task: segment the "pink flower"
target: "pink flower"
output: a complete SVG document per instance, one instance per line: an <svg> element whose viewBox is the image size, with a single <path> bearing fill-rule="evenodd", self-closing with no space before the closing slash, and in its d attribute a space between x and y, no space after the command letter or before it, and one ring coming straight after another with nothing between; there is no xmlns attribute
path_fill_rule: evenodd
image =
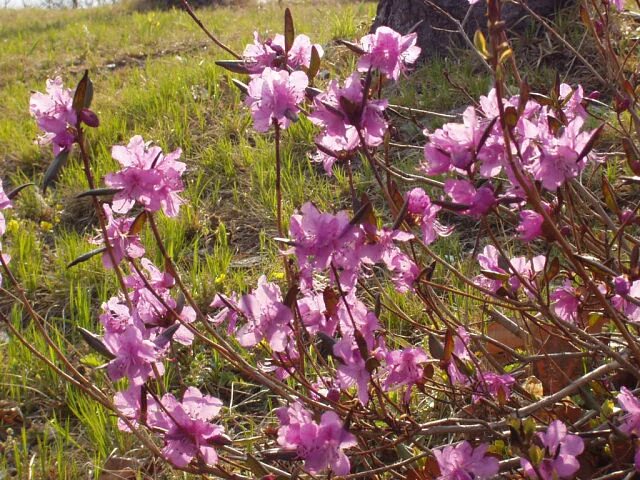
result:
<svg viewBox="0 0 640 480"><path fill-rule="evenodd" d="M297 303L302 322L310 334L314 335L321 332L329 336L333 336L336 330L338 322L338 318L326 310L324 299L322 294L310 292L300 299Z"/></svg>
<svg viewBox="0 0 640 480"><path fill-rule="evenodd" d="M484 397L488 397L501 402L508 400L511 395L511 387L515 382L515 378L507 374L499 375L492 372L480 372L477 373L478 380L473 393L472 401L475 403L480 401Z"/></svg>
<svg viewBox="0 0 640 480"><path fill-rule="evenodd" d="M542 235L542 227L544 220L543 216L532 210L524 210L519 213L521 221L517 228L519 234L521 239L526 242L529 242Z"/></svg>
<svg viewBox="0 0 640 480"><path fill-rule="evenodd" d="M69 88L64 88L61 77L46 80L46 93L35 92L30 99L30 113L36 119L38 126L44 133L38 140L41 145L52 143L55 156L62 150L70 150L76 139L76 129L78 121L76 112L73 108L73 93Z"/></svg>
<svg viewBox="0 0 640 480"><path fill-rule="evenodd" d="M373 264L383 262L387 268L393 275L392 280L398 292L405 293L413 288L413 284L420 272L417 266L410 257L401 250L396 244L396 242L406 242L413 239L413 235L402 231L385 228L378 230L374 228L365 228L371 237L375 238L376 243L370 243L360 246L358 253L364 263Z"/></svg>
<svg viewBox="0 0 640 480"><path fill-rule="evenodd" d="M114 404L120 414L127 418L136 427L141 420L142 408L142 387L131 384L127 390L117 392L114 397ZM146 395L145 401L147 402L147 413L154 412L157 406L153 398ZM129 432L131 431L122 418L118 418L118 428L123 431Z"/></svg>
<svg viewBox="0 0 640 480"><path fill-rule="evenodd" d="M11 201L5 193L2 186L2 182L0 180L0 236L4 235L6 228L6 223L5 218L1 211L5 209L12 208Z"/></svg>
<svg viewBox="0 0 640 480"><path fill-rule="evenodd" d="M259 132L267 132L275 121L283 129L288 127L291 121L296 119L299 111L298 104L304 100L305 90L308 85L308 77L302 72L294 72L290 74L286 71L277 71L270 68L265 68L261 75L256 77L248 85L248 96L244 102L250 107L254 123L254 128Z"/></svg>
<svg viewBox="0 0 640 480"><path fill-rule="evenodd" d="M252 347L258 344L262 339L266 339L271 347L276 352L284 352L292 332L290 325L293 319L291 310L283 304L280 289L276 284L269 283L264 275L259 279L257 288L251 293L242 297L238 306L247 319L247 323L238 329L235 336L243 347Z"/></svg>
<svg viewBox="0 0 640 480"><path fill-rule="evenodd" d="M125 214L138 202L148 211L153 212L161 209L169 217L177 216L180 205L185 201L177 195L185 189L181 179L186 167L185 163L177 161L181 154L180 148L164 157L160 147L148 147L141 136L137 135L132 138L127 146L113 146L112 151L112 157L119 162L123 169L116 173L108 174L105 178L105 182L108 186L123 189L114 195L113 212Z"/></svg>
<svg viewBox="0 0 640 480"><path fill-rule="evenodd" d="M365 362L354 339L347 337L341 340L334 345L333 350L334 355L341 360L337 370L337 380L340 387L345 390L355 385L357 387L358 399L362 405L367 405L369 398L369 382L371 378L371 373L367 370Z"/></svg>
<svg viewBox="0 0 640 480"><path fill-rule="evenodd" d="M101 307L103 312L99 318L104 328L107 333L123 333L129 325L133 325L133 322L129 308L124 302L124 299L120 297L112 297L107 302L103 303Z"/></svg>
<svg viewBox="0 0 640 480"><path fill-rule="evenodd" d="M488 444L482 444L474 449L468 441L464 441L454 446L447 446L441 449L435 450L433 452L440 469L440 475L436 480L479 480L488 479L496 475L499 470L499 463L497 458L485 455L488 449Z"/></svg>
<svg viewBox="0 0 640 480"><path fill-rule="evenodd" d="M145 249L138 235L129 233L136 218L114 218L111 208L107 205L103 205L104 210L107 222L106 228L107 232L107 239L110 246L112 254L116 263L120 263L123 258L141 258L145 253ZM109 252L105 251L102 255L103 266L107 269L111 269L114 267ZM104 240L98 237L91 242L95 244L102 244Z"/></svg>
<svg viewBox="0 0 640 480"><path fill-rule="evenodd" d="M552 133L546 116L541 115L538 121L537 134L537 140L540 146L540 154L532 163L530 170L533 174L535 179L540 181L545 189L553 191L570 179L577 177L587 164L589 156L580 157L581 153L594 133L583 131L584 119L579 116L575 118L556 136Z"/></svg>
<svg viewBox="0 0 640 480"><path fill-rule="evenodd" d="M323 128L322 134L316 138L316 143L326 150L323 155L319 155L319 159L325 163L325 169L333 164L325 158L326 155L333 156L352 153L361 146L359 130L367 147L374 147L380 145L387 130L387 125L382 114L389 103L385 100L369 100L363 103L363 84L359 75L355 73L345 80L343 89L335 80L330 83L326 91L316 96L314 100L314 110L308 117L311 122Z"/></svg>
<svg viewBox="0 0 640 480"><path fill-rule="evenodd" d="M375 33L364 36L360 41L360 47L366 52L359 60L357 69L361 72L366 72L370 69L378 71L389 78L394 80L398 80L400 73L406 70L408 64L416 63L421 51L420 47L416 46L417 34L413 33L403 36L389 27L381 26L376 29Z"/></svg>
<svg viewBox="0 0 640 480"><path fill-rule="evenodd" d="M614 281L614 286L616 293L611 300L611 302L615 308L624 313L631 322L640 322L640 307L634 302L626 298L630 297L637 300L640 299L640 280L636 280L631 283L624 277L617 277Z"/></svg>
<svg viewBox="0 0 640 480"><path fill-rule="evenodd" d="M166 394L161 398L162 407L158 406L154 415L150 415L149 422L150 426L165 430L164 436L165 446L162 451L164 457L177 467L186 467L197 455L208 465L215 465L218 461L218 456L214 444L222 445L228 443L228 439L224 436L224 428L209 422L218 415L223 403L217 398L207 395L203 395L196 387L189 387L184 394L181 403L171 394Z"/></svg>
<svg viewBox="0 0 640 480"><path fill-rule="evenodd" d="M424 243L428 245L432 243L439 237L444 237L449 236L453 229L444 226L437 221L436 216L442 207L432 204L431 200L422 188L415 188L407 193L408 201L408 214L413 216L420 227L422 231Z"/></svg>
<svg viewBox="0 0 640 480"><path fill-rule="evenodd" d="M549 296L553 303L552 307L557 316L564 321L571 323L576 323L578 318L578 312L580 305L580 296L569 280L565 280L562 286L558 288Z"/></svg>
<svg viewBox="0 0 640 480"><path fill-rule="evenodd" d="M324 54L324 51L320 44L312 44L310 38L306 35L302 34L295 37L287 56L287 65L293 69L298 69L302 67L307 68L310 66L312 52L312 48L315 47L321 59ZM279 34L274 37L271 46L284 53L285 47L285 39L283 35Z"/></svg>
<svg viewBox="0 0 640 480"><path fill-rule="evenodd" d="M500 255L496 247L492 245L488 245L484 248L482 253L477 256L478 262L483 270L487 272L487 275L484 274L476 277L473 282L482 287L495 293L502 287L509 276L509 273L499 264L501 263L499 259Z"/></svg>
<svg viewBox="0 0 640 480"><path fill-rule="evenodd" d="M496 201L493 190L490 186L484 185L477 189L467 180L454 180L450 179L445 181L444 188L445 193L451 198L454 203L467 207L459 213L476 217L484 215L490 211Z"/></svg>
<svg viewBox="0 0 640 480"><path fill-rule="evenodd" d="M308 202L301 207L299 214L295 214L291 217L289 227L289 234L294 243L294 247L289 251L297 256L301 276L305 285L311 285L311 279L313 271L324 271L333 263L336 268L342 268L350 273L349 277L355 282L360 262L355 250L355 243L362 241L362 233L357 226L351 225L348 214L343 211L333 215L329 213L321 213L313 204ZM342 283L343 288L352 288L345 283Z"/></svg>
<svg viewBox="0 0 640 480"><path fill-rule="evenodd" d="M254 43L246 45L243 56L252 75L259 75L265 68L280 69L285 69L284 61L285 45L285 40L283 35L279 34L272 39L261 41L257 32L254 32ZM315 47L321 59L325 50L318 44L311 44L310 38L305 35L298 35L294 40L286 60L286 65L292 69L307 68L310 66L312 48Z"/></svg>
<svg viewBox="0 0 640 480"><path fill-rule="evenodd" d="M358 444L356 438L344 428L343 423L338 415L332 411L324 412L321 417L319 424L313 421L311 413L297 402L288 408L284 407L276 412L282 426L278 429L278 445L288 449L295 449L299 457L305 461L305 469L310 473L315 475L328 469L338 476L350 474L350 461L343 451Z"/></svg>
<svg viewBox="0 0 640 480"><path fill-rule="evenodd" d="M424 134L429 138L429 142L425 147L424 151L425 163L421 168L429 175L436 175L448 172L454 168L463 173L468 172L471 168L474 161L478 160L482 163L481 170L482 175L488 178L497 175L501 169L501 160L504 155L504 148L499 137L489 136L481 147L480 143L489 124L485 120L478 118L476 111L473 107L468 107L463 114L463 123L448 123L431 134L425 130ZM492 132L496 129L494 124Z"/></svg>
<svg viewBox="0 0 640 480"><path fill-rule="evenodd" d="M387 391L395 390L403 386L407 385L408 387L404 396L404 400L408 403L411 397L412 386L423 383L423 377L424 369L421 365L429 360L429 358L422 348L416 347L388 352L385 358L387 375L383 387Z"/></svg>
<svg viewBox="0 0 640 480"><path fill-rule="evenodd" d="M459 326L454 334L454 346L453 353L454 359L450 360L447 366L447 370L451 383L455 385L459 384L464 385L469 384L470 380L468 374L460 370L457 363L469 364L473 365L472 355L469 349L470 338L469 334L464 327Z"/></svg>
<svg viewBox="0 0 640 480"><path fill-rule="evenodd" d="M622 387L617 398L619 406L626 413L622 418L622 425L620 426L620 430L628 435L640 436L640 400L629 390L625 387Z"/></svg>
<svg viewBox="0 0 640 480"><path fill-rule="evenodd" d="M546 454L544 458L537 468L543 480L570 478L579 470L580 464L576 457L582 453L584 449L584 441L577 435L568 434L566 426L563 422L556 420L550 424L545 433L538 432L536 435ZM539 479L531 463L527 459L521 458L521 465L527 478Z"/></svg>
<svg viewBox="0 0 640 480"><path fill-rule="evenodd" d="M162 363L158 362L159 354L153 342L145 339L140 329L133 325L129 325L123 332L107 332L104 337L104 344L115 357L107 366L107 371L111 379L115 381L125 377L129 378L133 385L141 385L155 376L151 365L155 364L159 373L163 374L164 370Z"/></svg>

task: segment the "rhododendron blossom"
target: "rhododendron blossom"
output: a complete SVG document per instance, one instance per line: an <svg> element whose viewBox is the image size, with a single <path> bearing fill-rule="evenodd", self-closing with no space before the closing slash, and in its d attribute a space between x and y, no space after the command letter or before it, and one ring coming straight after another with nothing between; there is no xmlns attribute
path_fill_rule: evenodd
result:
<svg viewBox="0 0 640 480"><path fill-rule="evenodd" d="M77 135L76 128L78 123L77 114L73 107L73 92L69 89L63 87L63 82L61 76L54 79L48 79L46 83L46 93L36 92L31 96L29 109L32 116L36 119L38 126L44 133L38 140L41 145L52 143L54 155L58 155L63 149L69 151L76 140Z"/></svg>
<svg viewBox="0 0 640 480"><path fill-rule="evenodd" d="M116 173L108 174L105 178L105 182L109 187L122 189L115 194L113 202L113 211L122 214L127 213L137 202L150 212L161 210L169 217L177 216L180 205L185 202L178 194L185 189L181 179L186 167L184 163L177 161L181 155L181 148L169 154L163 155L161 148L156 146L151 147L146 144L141 136L137 135L132 138L127 146L113 146L112 151L112 157L119 162L123 169Z"/></svg>
<svg viewBox="0 0 640 480"><path fill-rule="evenodd" d="M559 287L551 293L550 298L553 303L553 309L558 317L567 322L576 323L578 318L578 312L580 305L580 296L569 280L565 280L562 286Z"/></svg>
<svg viewBox="0 0 640 480"><path fill-rule="evenodd" d="M126 377L135 385L143 385L147 379L156 377L152 365L156 366L156 371L161 375L165 370L159 359L160 355L156 346L152 341L145 339L143 334L137 326L131 325L121 332L107 332L104 337L104 343L108 350L116 357L107 364L107 371L111 379L115 381Z"/></svg>
<svg viewBox="0 0 640 480"><path fill-rule="evenodd" d="M323 413L320 419L320 423L315 422L311 413L298 403L294 403L293 406L280 408L276 412L281 425L278 431L278 444L287 449L294 449L299 457L305 461L305 469L310 473L315 475L328 469L335 475L347 475L350 471L350 461L343 451L358 444L354 435L345 430L343 423L336 413L329 411Z"/></svg>
<svg viewBox="0 0 640 480"><path fill-rule="evenodd" d="M433 451L440 470L440 474L436 480L485 480L491 478L499 472L499 463L497 458L485 455L488 449L488 445L482 444L474 449L469 442L464 441L454 446L448 446Z"/></svg>
<svg viewBox="0 0 640 480"><path fill-rule="evenodd" d="M311 122L323 128L323 132L316 138L316 144L323 147L318 159L324 163L329 174L334 161L327 160L325 156L335 157L345 152L351 153L362 146L361 137L367 147L374 147L381 144L387 129L387 125L382 114L389 103L385 100L368 100L363 102L364 94L362 80L358 74L354 73L345 80L344 87L340 87L338 82L333 80L325 91L314 98L314 110L308 117Z"/></svg>
<svg viewBox="0 0 640 480"><path fill-rule="evenodd" d="M285 55L285 39L283 35L277 34L273 39L261 40L258 32L254 32L254 42L246 46L243 53L243 57L251 74L258 75L266 68L279 69L285 69L287 66L294 70L302 67L309 68L311 62L312 50L314 46L320 59L324 55L324 51L320 44L312 44L310 38L306 35L300 35L296 36L293 42L286 58L286 66L284 61Z"/></svg>
<svg viewBox="0 0 640 480"><path fill-rule="evenodd" d="M408 202L407 213L413 217L422 230L423 238L423 242L427 245L431 244L439 237L446 237L452 232L452 228L444 227L436 218L437 214L442 208L432 203L430 198L422 188L415 188L407 193Z"/></svg>
<svg viewBox="0 0 640 480"><path fill-rule="evenodd" d="M137 258L141 257L146 253L138 235L131 233L131 228L136 218L115 218L111 209L108 205L103 205L103 209L105 214L107 225L106 224L107 238L110 246L111 254L106 250L102 256L102 261L105 268L110 269L114 267L112 259L118 264L124 257L133 258ZM101 244L104 240L101 238L96 238L91 241L95 244Z"/></svg>
<svg viewBox="0 0 640 480"><path fill-rule="evenodd" d="M622 423L619 428L624 433L638 437L640 437L640 401L630 390L625 387L622 387L617 397L618 404L625 414L622 418Z"/></svg>
<svg viewBox="0 0 640 480"><path fill-rule="evenodd" d="M466 207L460 213L477 217L484 215L492 208L496 201L493 190L490 186L484 185L477 189L469 182L465 180L454 180L450 179L445 182L444 189L445 193L452 199L455 204Z"/></svg>
<svg viewBox="0 0 640 480"><path fill-rule="evenodd" d="M149 417L149 423L152 427L159 428L165 431L163 435L165 444L162 453L171 463L178 467L186 467L197 455L208 465L215 465L219 461L215 445L224 445L230 442L225 435L224 428L211 422L220 412L222 403L219 399L208 395L203 395L196 387L189 387L184 393L181 403L171 394L164 394L159 405Z"/></svg>
<svg viewBox="0 0 640 480"><path fill-rule="evenodd" d="M361 72L366 72L370 69L378 71L389 78L397 81L401 73L407 69L407 65L415 63L419 56L421 51L420 47L416 46L417 34L413 33L403 36L389 27L381 26L372 34L367 35L361 38L359 45L365 53L360 58L358 62L358 70Z"/></svg>
<svg viewBox="0 0 640 480"><path fill-rule="evenodd" d="M545 452L545 458L534 469L532 464L527 459L521 458L521 464L525 474L529 478L536 479L540 478L536 472L540 472L541 480L550 480L570 478L579 470L580 464L576 457L582 453L584 449L584 442L579 436L568 433L566 425L559 420L555 420L550 424L545 432L538 432L536 436Z"/></svg>
<svg viewBox="0 0 640 480"><path fill-rule="evenodd" d="M240 310L247 318L247 323L238 329L236 336L240 344L245 347L252 347L259 343L263 338L267 340L272 349L276 352L284 352L291 330L290 323L293 319L291 310L283 304L280 289L277 285L267 281L266 276L261 276L258 282L258 287L250 294L244 295L240 300L238 305Z"/></svg>
<svg viewBox="0 0 640 480"><path fill-rule="evenodd" d="M477 375L478 379L474 387L474 391L472 399L473 402L478 402L483 398L488 398L497 401L503 402L507 400L511 397L511 387L515 382L515 378L507 374L500 375L492 372L478 372Z"/></svg>
<svg viewBox="0 0 640 480"><path fill-rule="evenodd" d="M395 390L406 385L407 387L404 397L404 401L408 403L411 397L412 389L413 385L420 385L423 381L424 367L422 366L429 358L422 348L417 347L413 347L388 352L385 358L387 374L383 387L387 391Z"/></svg>
<svg viewBox="0 0 640 480"><path fill-rule="evenodd" d="M521 239L526 242L530 242L542 235L542 228L544 221L544 217L536 212L531 210L524 210L519 213L520 219L520 224L516 227Z"/></svg>
<svg viewBox="0 0 640 480"><path fill-rule="evenodd" d="M308 85L308 79L305 73L301 72L288 73L287 71L278 71L266 67L261 74L252 79L248 86L248 95L245 102L250 108L254 123L254 128L259 132L267 132L274 123L278 124L280 128L287 128L292 120L296 120L299 110L298 105L304 100L305 90Z"/></svg>
<svg viewBox="0 0 640 480"><path fill-rule="evenodd" d="M2 182L0 180L0 236L4 235L6 228L6 221L2 211L9 208L12 208L12 204L10 200L4 191L2 186Z"/></svg>

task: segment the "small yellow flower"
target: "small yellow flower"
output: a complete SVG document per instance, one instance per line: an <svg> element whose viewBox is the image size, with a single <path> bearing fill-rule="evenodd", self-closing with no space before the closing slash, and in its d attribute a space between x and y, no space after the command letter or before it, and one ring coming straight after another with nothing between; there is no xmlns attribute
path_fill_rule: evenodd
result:
<svg viewBox="0 0 640 480"><path fill-rule="evenodd" d="M12 219L7 223L6 230L8 233L13 234L17 233L20 228L20 225L18 221L14 219Z"/></svg>
<svg viewBox="0 0 640 480"><path fill-rule="evenodd" d="M275 272L272 274L272 278L275 280L282 280L285 278L285 274L282 272Z"/></svg>
<svg viewBox="0 0 640 480"><path fill-rule="evenodd" d="M215 278L214 283L217 285L219 285L223 283L226 279L226 274L223 273L221 274Z"/></svg>
<svg viewBox="0 0 640 480"><path fill-rule="evenodd" d="M46 232L50 232L53 228L53 224L52 224L49 222L45 221L41 221L40 223L40 227L42 231Z"/></svg>

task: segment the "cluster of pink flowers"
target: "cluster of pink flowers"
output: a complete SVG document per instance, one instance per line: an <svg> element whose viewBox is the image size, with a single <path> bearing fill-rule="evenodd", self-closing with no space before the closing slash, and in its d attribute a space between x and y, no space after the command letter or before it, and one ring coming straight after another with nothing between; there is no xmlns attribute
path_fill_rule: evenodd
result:
<svg viewBox="0 0 640 480"><path fill-rule="evenodd" d="M260 132L267 132L275 122L282 128L287 128L292 120L296 120L299 110L298 106L304 99L308 81L307 75L303 72L297 71L292 73L282 70L274 70L268 67L263 70L260 76L256 76L248 85L248 95L245 103L250 107L254 122L254 128Z"/></svg>
<svg viewBox="0 0 640 480"><path fill-rule="evenodd" d="M501 100L505 109L520 113L510 133L515 142L507 149L498 116L498 99L494 90L480 100L480 108L469 107L464 111L462 123L449 123L432 133L424 131L429 140L425 147L422 170L430 175L452 174L459 178L445 181L445 192L457 206L456 212L476 217L487 214L497 204L503 200L513 204L513 197L523 199L525 185L521 185L511 162L515 162L516 167L550 191L555 191L568 181L579 176L589 162L597 161L598 157L586 150L595 131L585 130L586 111L583 105L584 96L581 86L574 89L563 83L559 89L559 102L562 107L557 109L528 100L523 106L519 96ZM543 218L539 213L531 210L522 210L518 230L525 241L530 241L542 235ZM491 183L501 181L498 177L504 170L508 180L503 196L496 195L496 186Z"/></svg>
<svg viewBox="0 0 640 480"><path fill-rule="evenodd" d="M319 150L316 155L315 160L323 163L327 173L331 174L333 163L339 158L346 158L352 156L362 145L362 139L367 147L379 146L382 142L387 129L387 124L383 116L384 111L388 104L386 100L363 100L364 96L369 94L364 89L363 81L358 73L354 73L345 80L344 87L340 87L337 80L332 80L326 90L314 98L314 109L308 118L315 124L322 128L322 133L315 139Z"/></svg>
<svg viewBox="0 0 640 480"><path fill-rule="evenodd" d="M378 71L387 78L397 81L401 73L406 71L409 65L415 64L422 50L416 45L417 39L417 34L413 33L403 36L389 27L381 26L376 29L375 33L367 35L361 38L359 44L364 53L360 58L357 65L360 72L367 72L371 70Z"/></svg>
<svg viewBox="0 0 640 480"><path fill-rule="evenodd" d="M594 132L585 129L584 91L560 84L557 102L542 103L517 97L498 99L494 90L464 112L461 123L449 123L427 135L422 171L429 175L445 175L442 197L433 199L421 187L404 192L406 209L391 229L367 218L352 218L346 211L322 212L312 203L304 203L289 220L288 295L263 275L250 293L217 294L210 306L218 310L209 320L216 327L224 325L233 341L259 359L255 372L273 374L278 380L303 378L314 401L313 412L298 400L274 411L279 422L277 445L303 463L308 474L349 475L352 465L345 451L359 444L348 416L341 417L334 405L345 398L357 415L391 392L390 401L398 410L411 412L417 391L426 394L427 365L438 363L450 389L456 387L474 404L495 402L501 407L512 400L513 375L484 371L472 347L470 333L462 326L447 331L447 345L440 358L430 344L432 359L419 342L408 346L387 335L378 313L361 301L363 280L377 276L382 265L399 293L423 292L418 257L405 246L417 241L410 229L415 226L426 246L453 231L437 219L445 208L477 220L505 206L520 221L513 224L522 242L532 242L549 234L545 216L553 214L554 203L527 207L527 189L534 188L550 196L599 159L589 151ZM193 344L196 311L175 294L176 279L146 258L136 219L161 210L169 217L177 216L183 201L185 163L179 161L181 149L168 154L135 135L126 146L113 146L112 155L122 169L105 177L105 184L116 190L112 206L103 205L107 233L100 243L109 245L102 258L105 268L113 269L125 259L131 267L122 279L126 291L102 304L103 337L95 339L107 360L106 371L111 381L128 380L128 389L117 393L114 400L121 416L162 436L164 457L179 468L193 463L218 464L217 448L230 442L222 426L212 422L222 410L222 401L189 386L179 401L171 392L159 398L147 389L146 383L165 374L175 343L186 346ZM309 88L313 50L321 57L324 50L302 34L287 48L282 34L263 42L258 36L244 50L244 61L251 75L245 103L250 108L255 130L286 129L305 111L302 103L311 98L309 120L322 130L316 137L316 158L330 175L335 163L382 145L389 131L386 99L372 97L371 80L396 81L421 54L414 34L403 36L385 26L350 46L360 54L356 71L342 83L333 79L322 93ZM473 281L485 293L514 300L538 297L549 260L544 255L505 258L494 245L486 245L477 259L482 272ZM98 125L90 110L74 108L72 95L59 78L47 82L47 94L33 94L30 109L44 133L41 143L53 143L55 153L69 150L78 140L79 124ZM571 478L579 469L585 442L558 419L533 437L534 448L519 460L527 478ZM434 450L441 480L488 479L498 474L499 464L484 442L475 448L466 441ZM640 321L640 281L620 276L601 286L613 306L633 321ZM577 324L582 308L582 289L568 278L546 291L552 312L562 320ZM623 411L620 432L633 437L640 436L640 401L624 387L617 398ZM318 347L313 353L326 360L315 376L302 368L312 342ZM506 136L499 118L499 102L515 116ZM2 210L12 205L0 186L0 236L5 232ZM129 214L137 204L143 210L139 216L115 216ZM640 449L635 460L640 471ZM507 147L505 137L514 139Z"/></svg>
<svg viewBox="0 0 640 480"><path fill-rule="evenodd" d="M146 210L153 212L161 209L169 217L177 216L180 206L184 201L178 194L184 190L181 177L187 167L185 163L177 161L182 153L180 148L165 156L160 147L147 145L141 136L137 135L132 138L127 146L113 146L112 151L112 156L123 167L119 172L108 174L105 178L105 182L109 187L122 189L115 194L113 202L113 211L122 214L129 212L137 201Z"/></svg>
<svg viewBox="0 0 640 480"><path fill-rule="evenodd" d="M488 445L482 444L475 448L467 441L465 441L454 446L448 446L434 451L434 455L438 464L440 470L440 474L436 480L486 480L495 476L499 470L499 463L497 457L487 456Z"/></svg>
<svg viewBox="0 0 640 480"><path fill-rule="evenodd" d="M222 407L222 402L218 398L202 394L196 387L188 387L184 393L181 401L177 400L173 394L167 393L158 401L139 386L133 385L125 391L117 393L114 400L116 406L124 416L138 426L142 421L150 428L163 433L164 445L162 452L166 459L178 467L187 467L195 457L209 465L215 465L219 462L216 447L226 445L231 442L225 434L225 428L210 421L218 416ZM125 423L120 420L119 425L122 430L129 431ZM141 419L142 404L145 405L145 418Z"/></svg>
<svg viewBox="0 0 640 480"><path fill-rule="evenodd" d="M248 90L247 104L251 109L255 130L265 133L275 122L282 128L287 128L292 120L296 119L305 96L309 80L304 72L309 68L313 47L321 57L324 52L320 46L311 44L309 38L303 35L296 37L289 51L285 53L285 43L283 35L277 35L273 40L261 41L256 32L253 44L247 45L244 52L244 58L252 77ZM315 139L319 150L313 159L322 163L329 175L336 160L350 158L361 148L380 146L387 130L387 124L383 115L388 101L368 99L370 92L365 90L366 81L355 71L345 82L343 87L334 79L325 91L316 95L313 102L313 110L309 116L310 121L322 128L322 133ZM395 81L408 66L416 61L420 53L420 48L416 46L416 33L403 36L387 27L380 27L375 32L362 38L357 47L361 56L358 63L358 70L369 75L374 71Z"/></svg>
<svg viewBox="0 0 640 480"><path fill-rule="evenodd" d="M534 281L537 275L544 271L548 259L542 254L529 259L523 256L507 259L501 256L497 248L488 244L478 256L478 262L482 270L482 274L474 278L476 284L494 293L501 290L506 294L515 296L522 287L526 295L532 295L538 290Z"/></svg>
<svg viewBox="0 0 640 480"><path fill-rule="evenodd" d="M357 445L357 438L345 429L339 416L331 411L327 411L322 414L319 422L314 421L312 413L296 402L290 406L278 409L276 413L281 425L278 431L278 444L285 449L295 451L298 457L305 461L305 470L314 475L329 469L334 475L347 475L350 471L350 462L343 450Z"/></svg>
<svg viewBox="0 0 640 480"><path fill-rule="evenodd" d="M298 35L294 40L288 52L285 51L285 38L282 34L278 34L272 39L261 40L258 32L254 32L254 43L246 45L243 55L244 61L252 75L260 75L266 68L286 70L288 68L293 70L310 68L312 53L314 47L320 59L324 54L323 48L318 44L312 44L310 38L305 35Z"/></svg>
<svg viewBox="0 0 640 480"><path fill-rule="evenodd" d="M61 76L54 79L48 79L46 83L46 93L37 92L32 95L30 101L30 113L36 119L38 126L44 133L39 139L40 145L52 144L54 155L58 155L62 151L69 151L77 139L77 128L81 122L91 127L97 127L99 123L97 116L91 110L84 108L79 111L73 108L73 93L70 89L64 88Z"/></svg>
<svg viewBox="0 0 640 480"><path fill-rule="evenodd" d="M167 352L166 348L170 340L174 340L185 345L190 345L193 340L193 334L185 325L195 320L195 311L189 306L185 306L177 311L178 305L171 295L170 290L174 281L170 275L159 270L147 259L142 259L142 265L147 274L143 280L136 272L125 279L125 284L131 288L129 295L133 308L129 309L122 297L113 297L103 305L103 314L99 317L105 330L104 343L113 356L107 367L107 371L112 379L128 378L132 384L139 386L145 383L148 379L164 372L162 361ZM174 317L171 310L179 315L179 320Z"/></svg>

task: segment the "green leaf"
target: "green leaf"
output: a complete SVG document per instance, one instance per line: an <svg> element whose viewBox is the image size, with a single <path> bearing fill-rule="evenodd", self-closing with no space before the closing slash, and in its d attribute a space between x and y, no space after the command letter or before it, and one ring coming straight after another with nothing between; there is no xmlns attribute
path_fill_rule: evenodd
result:
<svg viewBox="0 0 640 480"><path fill-rule="evenodd" d="M106 246L91 251L84 254L78 257L67 265L67 268L70 268L76 265L87 261L93 257L99 254L103 253L107 250Z"/></svg>
<svg viewBox="0 0 640 480"><path fill-rule="evenodd" d="M42 188L44 194L47 188L57 177L62 168L65 166L69 156L69 150L61 150L47 169L44 175Z"/></svg>
<svg viewBox="0 0 640 480"><path fill-rule="evenodd" d="M343 40L338 39L337 42L338 43L345 46L350 50L359 55L363 55L367 52L361 48L358 44L344 40Z"/></svg>
<svg viewBox="0 0 640 480"><path fill-rule="evenodd" d="M114 354L108 350L104 343L98 336L87 330L81 327L78 327L78 330L82 338L93 350L102 355L110 360L116 358Z"/></svg>
<svg viewBox="0 0 640 480"><path fill-rule="evenodd" d="M233 73L242 74L247 74L251 73L250 69L249 69L245 60L224 60L220 61L216 61L215 64Z"/></svg>
<svg viewBox="0 0 640 480"><path fill-rule="evenodd" d="M76 198L82 198L91 196L95 197L102 196L108 196L113 195L123 190L122 188L99 188L95 189L88 190L77 195Z"/></svg>
<svg viewBox="0 0 640 480"><path fill-rule="evenodd" d="M248 92L248 86L244 83L236 79L232 79L232 82L242 93L247 94Z"/></svg>
<svg viewBox="0 0 640 480"><path fill-rule="evenodd" d="M19 186L8 192L6 195L9 199L9 200L13 200L22 190L29 186L32 186L36 184L32 183L27 183Z"/></svg>

